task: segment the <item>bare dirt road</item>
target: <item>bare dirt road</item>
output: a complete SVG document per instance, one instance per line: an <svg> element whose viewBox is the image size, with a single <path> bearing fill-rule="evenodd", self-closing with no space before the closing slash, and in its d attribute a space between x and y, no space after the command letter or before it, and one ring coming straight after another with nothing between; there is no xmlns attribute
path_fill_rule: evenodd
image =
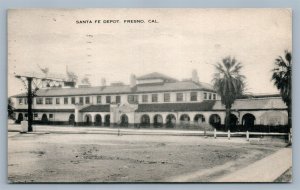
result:
<svg viewBox="0 0 300 190"><path fill-rule="evenodd" d="M17 132L8 132L8 180L12 183L65 182L84 182L89 183L104 182L209 182L216 178L246 166L282 148L286 144L282 143L250 143L242 139L235 139L229 140L222 138L217 139L191 136L163 136L141 135L123 135L123 136L99 134L21 134ZM195 179L192 175L196 172Z"/></svg>

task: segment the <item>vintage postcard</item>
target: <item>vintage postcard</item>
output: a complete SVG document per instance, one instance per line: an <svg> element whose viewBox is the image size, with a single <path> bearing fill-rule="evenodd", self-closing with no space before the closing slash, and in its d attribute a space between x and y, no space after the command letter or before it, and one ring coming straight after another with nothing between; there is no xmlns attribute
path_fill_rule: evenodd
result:
<svg viewBox="0 0 300 190"><path fill-rule="evenodd" d="M292 20L292 9L12 9L7 11L8 39L8 183L178 183L201 182L292 182L292 128L291 115Z"/></svg>

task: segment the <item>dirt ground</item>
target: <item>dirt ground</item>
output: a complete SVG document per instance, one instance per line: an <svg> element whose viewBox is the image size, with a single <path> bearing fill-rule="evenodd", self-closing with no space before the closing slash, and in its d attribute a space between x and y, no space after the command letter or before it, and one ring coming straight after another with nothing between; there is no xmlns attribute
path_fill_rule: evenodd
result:
<svg viewBox="0 0 300 190"><path fill-rule="evenodd" d="M258 160L270 154L283 147L285 143L250 143L242 139L236 139L228 140L225 138L220 138L216 139L193 136L163 136L141 135L123 135L123 136L99 134L23 134L16 132L8 132L8 179L10 183L14 183L65 182L69 183L76 182L95 183L108 182L208 182L230 172L234 171ZM194 172L198 173L197 178L193 178Z"/></svg>

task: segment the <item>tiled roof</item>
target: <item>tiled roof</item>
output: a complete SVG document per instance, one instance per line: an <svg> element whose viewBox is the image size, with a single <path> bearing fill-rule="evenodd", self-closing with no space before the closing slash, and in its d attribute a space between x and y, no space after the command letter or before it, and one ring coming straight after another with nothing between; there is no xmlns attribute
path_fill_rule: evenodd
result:
<svg viewBox="0 0 300 190"><path fill-rule="evenodd" d="M72 109L32 109L34 113L35 112L73 112L76 110ZM26 112L29 110L25 109L16 109L13 111L18 112Z"/></svg>
<svg viewBox="0 0 300 190"><path fill-rule="evenodd" d="M170 103L152 104L139 104L137 109L136 112L167 112L186 111L210 111L215 103L216 102L212 100L209 100L198 103Z"/></svg>
<svg viewBox="0 0 300 190"><path fill-rule="evenodd" d="M213 91L212 87L209 88L209 86L205 86L205 84L201 83L196 83L188 81L180 81L182 82L166 83L154 85L138 85L137 88L137 92L147 92L170 91L174 91L191 90L202 90Z"/></svg>
<svg viewBox="0 0 300 190"><path fill-rule="evenodd" d="M91 105L89 106L84 108L79 111L81 112L110 112L110 105Z"/></svg>
<svg viewBox="0 0 300 190"><path fill-rule="evenodd" d="M126 93L130 93L131 91L130 87L126 85L122 86L113 86L99 87L95 87L75 88L61 88L41 89L36 92L37 97L38 96L50 96L48 97L57 96L70 96L75 95L73 96L80 95L86 95L105 94L111 94ZM13 97L23 97L27 95L24 93L20 94Z"/></svg>
<svg viewBox="0 0 300 190"><path fill-rule="evenodd" d="M271 98L263 98L243 99L239 99L235 101L232 107L232 110L256 110L281 109L287 109L287 107L281 98L273 97L269 97ZM225 109L224 105L221 104L221 101L216 101L215 105L213 106L213 110L223 110Z"/></svg>
<svg viewBox="0 0 300 190"><path fill-rule="evenodd" d="M171 91L194 90L202 90L213 91L212 87L204 83L196 83L189 81L184 81L186 82L180 81L182 82L163 83L161 84L141 85L137 85L135 88L131 89L129 85L112 86L98 87L75 88L63 88L41 89L36 92L37 97L38 96L47 97L61 96L92 95L100 94L98 95L105 94L121 94L130 93L153 92ZM23 94L16 95L13 97L25 97L27 93L21 93Z"/></svg>
<svg viewBox="0 0 300 190"><path fill-rule="evenodd" d="M169 77L163 74L157 72L153 72L153 73L148 74L138 77L137 76L137 80L141 80L154 79L162 79L166 80L175 81L173 82L177 81L176 79Z"/></svg>

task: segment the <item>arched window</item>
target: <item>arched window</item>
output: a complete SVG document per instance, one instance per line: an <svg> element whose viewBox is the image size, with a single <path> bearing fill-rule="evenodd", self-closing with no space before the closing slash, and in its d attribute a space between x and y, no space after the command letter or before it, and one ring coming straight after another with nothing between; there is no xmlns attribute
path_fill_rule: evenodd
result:
<svg viewBox="0 0 300 190"><path fill-rule="evenodd" d="M196 124L200 124L205 122L205 118L204 115L200 114L196 114L194 118L194 121Z"/></svg>
<svg viewBox="0 0 300 190"><path fill-rule="evenodd" d="M210 124L214 127L216 127L220 125L221 125L221 119L219 115L217 114L212 114L209 118L209 124Z"/></svg>
<svg viewBox="0 0 300 190"><path fill-rule="evenodd" d="M176 117L172 114L170 114L166 116L166 127L169 128L174 128L176 124Z"/></svg>
<svg viewBox="0 0 300 190"><path fill-rule="evenodd" d="M245 114L242 118L242 125L248 129L249 128L250 128L254 126L255 120L256 119L254 115L249 113Z"/></svg>
<svg viewBox="0 0 300 190"><path fill-rule="evenodd" d="M48 119L47 114L43 114L41 120L42 123L48 123Z"/></svg>
<svg viewBox="0 0 300 190"><path fill-rule="evenodd" d="M86 114L88 115L85 115L84 121L86 125L91 125L92 123L92 116L90 114Z"/></svg>
<svg viewBox="0 0 300 190"><path fill-rule="evenodd" d="M106 116L105 114L104 120L105 118L104 125L106 126L110 126L110 116L108 113Z"/></svg>
<svg viewBox="0 0 300 190"><path fill-rule="evenodd" d="M154 127L162 127L163 125L163 118L160 114L156 114L153 119L155 121L153 123Z"/></svg>
<svg viewBox="0 0 300 190"><path fill-rule="evenodd" d="M69 119L69 125L74 125L75 123L75 115L74 114L70 114Z"/></svg>
<svg viewBox="0 0 300 190"><path fill-rule="evenodd" d="M101 126L102 124L102 118L100 114L96 114L95 117L94 121L95 119L95 125L97 126Z"/></svg>
<svg viewBox="0 0 300 190"><path fill-rule="evenodd" d="M124 115L121 115L121 119L120 117L121 121L120 125L124 127L128 127L129 122L128 117L126 114L122 114Z"/></svg>
<svg viewBox="0 0 300 190"><path fill-rule="evenodd" d="M186 127L190 124L190 117L186 114L184 114L180 116L180 124Z"/></svg>
<svg viewBox="0 0 300 190"><path fill-rule="evenodd" d="M24 114L20 113L19 112L18 117L16 121L16 123L21 123L22 120L23 122L24 117L23 119L23 115Z"/></svg>
<svg viewBox="0 0 300 190"><path fill-rule="evenodd" d="M149 115L145 114L141 116L141 121L140 122L141 126L150 126L150 119Z"/></svg>

